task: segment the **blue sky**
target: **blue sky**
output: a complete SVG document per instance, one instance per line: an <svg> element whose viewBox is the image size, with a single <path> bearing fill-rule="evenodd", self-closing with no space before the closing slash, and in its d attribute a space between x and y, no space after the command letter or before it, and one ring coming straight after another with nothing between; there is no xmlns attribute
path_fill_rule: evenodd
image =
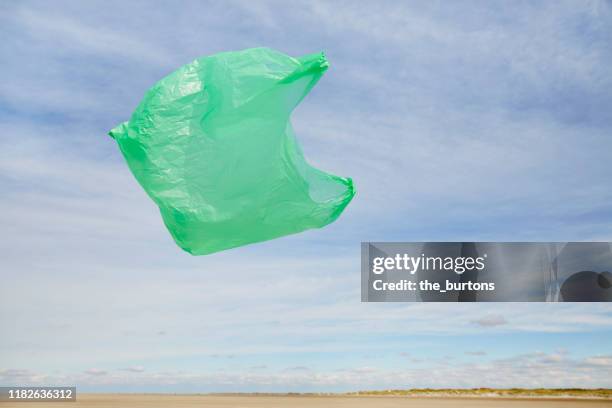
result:
<svg viewBox="0 0 612 408"><path fill-rule="evenodd" d="M76 384L83 390L160 391L334 391L394 387L549 386L612 387L612 308L604 304L360 304L359 245L360 241L495 240L609 240L612 223L609 152L612 147L612 5L608 2L329 2L180 2L21 2L0 4L0 74L0 218L3 229L0 298L0 384ZM317 167L354 179L359 193L340 219L326 228L204 257L191 257L174 246L155 207L134 180L107 131L127 119L147 89L164 75L202 55L265 45L295 56L324 50L332 67L293 114L294 127L309 161Z"/></svg>

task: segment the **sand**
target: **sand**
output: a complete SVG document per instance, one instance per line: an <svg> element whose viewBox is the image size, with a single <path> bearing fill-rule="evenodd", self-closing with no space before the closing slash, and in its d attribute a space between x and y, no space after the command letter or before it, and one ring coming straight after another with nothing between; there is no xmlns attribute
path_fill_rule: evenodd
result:
<svg viewBox="0 0 612 408"><path fill-rule="evenodd" d="M70 408L90 407L95 408L189 408L193 407L224 408L232 407L241 408L282 408L286 407L297 408L400 408L457 408L461 407L490 408L585 408L612 407L612 400L541 399L475 398L400 397L324 396L241 396L231 395L227 396L195 395L152 395L90 394L78 394L76 402L16 402L0 402L0 408L25 408L29 407L38 408L48 407L55 408L65 407Z"/></svg>

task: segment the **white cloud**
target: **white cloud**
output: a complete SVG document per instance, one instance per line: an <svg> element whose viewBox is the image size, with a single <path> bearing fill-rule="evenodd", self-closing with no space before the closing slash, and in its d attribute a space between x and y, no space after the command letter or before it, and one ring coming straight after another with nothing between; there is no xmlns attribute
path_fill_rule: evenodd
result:
<svg viewBox="0 0 612 408"><path fill-rule="evenodd" d="M98 57L102 56L120 58L127 62L133 60L155 64L166 65L170 56L166 50L150 42L139 39L137 33L125 26L121 32L116 26L112 29L85 24L73 18L57 13L42 12L33 8L22 6L13 14L14 20L23 26L29 34L38 40L54 39L56 46L61 47L61 53L78 52Z"/></svg>
<svg viewBox="0 0 612 408"><path fill-rule="evenodd" d="M101 376L105 376L108 374L107 371L95 368L90 368L92 369L85 370L84 373L89 376L97 376L95 377Z"/></svg>
<svg viewBox="0 0 612 408"><path fill-rule="evenodd" d="M591 366L590 357L585 359L553 358L548 353L535 353L484 362L437 365L435 369L428 367L391 369L363 366L328 371L316 370L303 366L288 367L282 370L261 372L261 367L254 367L249 370L204 372L198 371L160 371L154 372L115 370L108 372L93 369L81 374L42 375L28 372L33 384L37 384L41 381L60 381L83 387L108 386L127 387L138 390L154 389L160 386L167 390L179 389L188 391L259 390L285 391L298 388L323 390L350 391L369 389L409 388L431 387L435 388L454 387L470 388L481 387L510 388L515 387L612 387L612 366L610 362ZM2 379L10 384L15 381L23 381L23 375L13 375L4 373Z"/></svg>
<svg viewBox="0 0 612 408"><path fill-rule="evenodd" d="M144 367L140 366L135 366L131 367L128 367L121 370L124 371L125 371L133 373L141 373L145 371Z"/></svg>
<svg viewBox="0 0 612 408"><path fill-rule="evenodd" d="M612 355L600 355L596 356L590 357L586 359L586 363L589 364L597 366L601 366L610 367L612 366Z"/></svg>
<svg viewBox="0 0 612 408"><path fill-rule="evenodd" d="M474 320L470 321L478 326L485 327L492 327L504 325L508 323L506 319L503 316L499 315L490 315Z"/></svg>
<svg viewBox="0 0 612 408"><path fill-rule="evenodd" d="M477 351L469 351L465 352L466 355L473 356L486 356L488 352L480 350L475 350Z"/></svg>

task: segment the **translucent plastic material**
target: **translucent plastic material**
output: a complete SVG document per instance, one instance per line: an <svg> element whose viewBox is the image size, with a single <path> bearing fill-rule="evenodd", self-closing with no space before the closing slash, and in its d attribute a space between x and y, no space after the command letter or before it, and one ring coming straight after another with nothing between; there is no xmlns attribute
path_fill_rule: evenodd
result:
<svg viewBox="0 0 612 408"><path fill-rule="evenodd" d="M335 220L351 200L355 193L351 179L329 174L307 165L288 120L292 111L316 83L329 65L322 53L293 58L269 49L258 48L235 52L228 52L198 59L167 76L149 90L129 121L118 126L109 133L117 142L131 170L140 184L159 207L165 224L179 246L192 254L205 254L324 226Z"/></svg>

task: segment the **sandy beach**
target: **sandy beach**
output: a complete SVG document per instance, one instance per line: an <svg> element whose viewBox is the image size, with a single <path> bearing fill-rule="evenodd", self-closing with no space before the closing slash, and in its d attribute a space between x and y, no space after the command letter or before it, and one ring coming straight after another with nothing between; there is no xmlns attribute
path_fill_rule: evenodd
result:
<svg viewBox="0 0 612 408"><path fill-rule="evenodd" d="M487 408L587 408L612 407L612 400L564 399L485 398L419 397L349 396L300 396L204 395L104 394L79 394L76 402L0 402L0 408L38 408L49 407L58 408L62 407L75 408L87 407L104 408L155 408L170 407L184 408L197 407L220 408L236 407L243 408L282 408L286 407L297 408L375 408L397 408L401 407L416 408L453 408L464 407Z"/></svg>

